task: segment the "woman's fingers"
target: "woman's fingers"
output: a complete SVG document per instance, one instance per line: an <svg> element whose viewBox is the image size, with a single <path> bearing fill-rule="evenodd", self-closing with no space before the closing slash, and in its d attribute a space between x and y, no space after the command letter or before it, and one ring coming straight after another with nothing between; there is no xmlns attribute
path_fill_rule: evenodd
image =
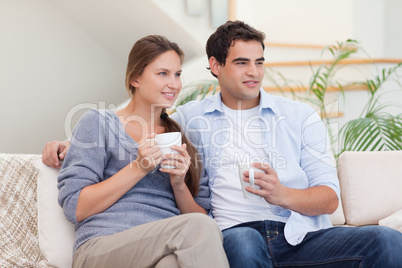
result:
<svg viewBox="0 0 402 268"><path fill-rule="evenodd" d="M166 165L176 167L172 169L165 168L161 168L161 171L172 174L180 174L187 173L189 166L191 163L191 159L187 151L181 151L180 154L172 154L162 155L161 165Z"/></svg>
<svg viewBox="0 0 402 268"><path fill-rule="evenodd" d="M171 146L171 149L176 151L181 155L186 157L190 155L188 154L187 149L187 145L185 143L180 146L175 145Z"/></svg>

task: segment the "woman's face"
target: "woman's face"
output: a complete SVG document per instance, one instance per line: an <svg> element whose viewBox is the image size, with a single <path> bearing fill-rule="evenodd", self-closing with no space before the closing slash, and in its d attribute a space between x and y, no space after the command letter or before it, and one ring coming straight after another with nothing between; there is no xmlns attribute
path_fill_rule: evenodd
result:
<svg viewBox="0 0 402 268"><path fill-rule="evenodd" d="M141 76L133 80L131 84L135 87L135 98L139 101L144 104L154 105L154 107L169 108L173 105L182 87L181 76L181 65L179 56L175 51L171 50L160 55L145 68Z"/></svg>

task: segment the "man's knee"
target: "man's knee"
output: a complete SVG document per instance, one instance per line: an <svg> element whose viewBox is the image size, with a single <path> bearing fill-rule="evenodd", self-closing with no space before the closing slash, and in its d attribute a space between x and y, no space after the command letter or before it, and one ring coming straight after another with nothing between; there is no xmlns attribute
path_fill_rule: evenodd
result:
<svg viewBox="0 0 402 268"><path fill-rule="evenodd" d="M381 248L384 253L390 255L386 258L389 258L391 260L394 258L398 258L398 261L402 261L402 255L400 254L402 251L402 233L393 229L386 227L382 226L378 226L378 227L375 231L375 235L376 243L379 248Z"/></svg>
<svg viewBox="0 0 402 268"><path fill-rule="evenodd" d="M365 226L356 228L360 228L361 239L367 242L366 246L371 248L368 250L366 258L376 262L377 266L374 267L398 267L402 262L402 255L399 253L402 252L402 233L393 229L387 227L381 226Z"/></svg>
<svg viewBox="0 0 402 268"><path fill-rule="evenodd" d="M365 230L365 235L366 237L370 237L373 241L374 244L381 248L385 249L387 248L391 250L396 247L397 248L401 248L402 244L402 233L390 228L382 226L367 226L363 229Z"/></svg>
<svg viewBox="0 0 402 268"><path fill-rule="evenodd" d="M245 257L250 255L254 255L256 251L266 251L266 243L262 235L256 230L252 228L246 227L240 227L238 228L229 229L224 231L223 230L224 244L225 249L228 254L241 254Z"/></svg>
<svg viewBox="0 0 402 268"><path fill-rule="evenodd" d="M224 248L227 255L229 261L230 267L238 268L249 267L271 267L272 264L269 257L267 243L262 235L256 230L252 228L246 227L237 227L239 228L228 229L223 231L224 243Z"/></svg>

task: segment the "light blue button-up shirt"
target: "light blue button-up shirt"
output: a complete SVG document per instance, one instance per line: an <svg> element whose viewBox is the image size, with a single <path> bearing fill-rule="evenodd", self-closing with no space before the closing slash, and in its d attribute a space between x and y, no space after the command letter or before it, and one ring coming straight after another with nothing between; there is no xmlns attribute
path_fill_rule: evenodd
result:
<svg viewBox="0 0 402 268"><path fill-rule="evenodd" d="M340 193L334 158L330 152L327 131L318 114L307 104L276 96L271 95L260 89L259 119L260 125L263 131L264 150L270 160L271 166L275 169L282 184L288 187L300 189L321 185L325 185L333 189L339 197ZM177 112L173 114L172 118L179 122L186 134L199 151L203 165L203 176L207 176L210 188L214 187L214 181L220 161L220 157L223 147L227 146L228 136L231 130L231 125L224 113L222 108L221 95L217 94L206 98L200 102L196 101L190 102L185 105L178 107ZM272 213L278 215L289 216L285 226L285 236L288 242L293 245L299 244L308 232L331 227L332 225L327 215L313 216L306 216L293 211L289 211L278 206L271 206Z"/></svg>

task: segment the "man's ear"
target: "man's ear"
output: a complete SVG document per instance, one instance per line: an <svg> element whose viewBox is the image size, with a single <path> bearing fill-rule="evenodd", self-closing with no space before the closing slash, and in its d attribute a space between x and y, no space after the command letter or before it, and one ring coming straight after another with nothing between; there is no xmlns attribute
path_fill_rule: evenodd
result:
<svg viewBox="0 0 402 268"><path fill-rule="evenodd" d="M212 56L212 57L209 58L209 65L210 69L216 76L220 75L220 71L221 65L217 60L216 58Z"/></svg>

